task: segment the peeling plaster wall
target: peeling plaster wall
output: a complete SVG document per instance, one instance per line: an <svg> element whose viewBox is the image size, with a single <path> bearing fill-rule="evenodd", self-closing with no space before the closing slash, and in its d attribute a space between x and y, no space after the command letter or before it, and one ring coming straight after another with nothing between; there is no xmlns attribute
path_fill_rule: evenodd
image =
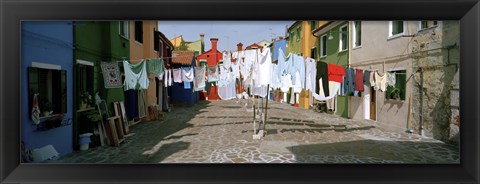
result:
<svg viewBox="0 0 480 184"><path fill-rule="evenodd" d="M454 116L458 114L459 98L459 74L460 50L459 46L460 32L460 26L458 21L440 21L438 26L419 31L412 41L411 47L413 63L413 68L416 81L413 85L413 89L412 93L413 97L413 120L410 125L413 129L415 133L420 133L420 127L423 125L424 136L431 137L444 141L449 141L458 142L458 131L451 132L457 125L451 124L456 121ZM423 70L423 93L421 89L421 74Z"/></svg>

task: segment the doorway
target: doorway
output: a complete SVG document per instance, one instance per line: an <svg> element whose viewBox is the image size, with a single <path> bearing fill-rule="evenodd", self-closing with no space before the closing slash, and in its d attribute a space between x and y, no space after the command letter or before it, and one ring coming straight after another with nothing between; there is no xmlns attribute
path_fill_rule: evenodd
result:
<svg viewBox="0 0 480 184"><path fill-rule="evenodd" d="M370 100L370 119L376 121L376 92L374 88L375 87L370 87L370 93L371 91Z"/></svg>

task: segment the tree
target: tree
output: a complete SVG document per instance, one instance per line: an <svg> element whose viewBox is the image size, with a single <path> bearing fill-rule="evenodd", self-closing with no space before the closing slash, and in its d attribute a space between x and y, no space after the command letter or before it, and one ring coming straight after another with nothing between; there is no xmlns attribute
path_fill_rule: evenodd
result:
<svg viewBox="0 0 480 184"><path fill-rule="evenodd" d="M182 40L179 46L175 47L175 50L186 51L188 50L188 45Z"/></svg>

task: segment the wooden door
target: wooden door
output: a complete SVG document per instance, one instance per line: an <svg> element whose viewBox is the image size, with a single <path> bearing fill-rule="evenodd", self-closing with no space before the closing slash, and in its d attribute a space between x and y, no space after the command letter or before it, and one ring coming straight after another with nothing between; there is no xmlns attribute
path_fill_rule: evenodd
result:
<svg viewBox="0 0 480 184"><path fill-rule="evenodd" d="M374 88L372 86L370 89L371 94L370 92L370 119L372 120L376 120L376 92Z"/></svg>

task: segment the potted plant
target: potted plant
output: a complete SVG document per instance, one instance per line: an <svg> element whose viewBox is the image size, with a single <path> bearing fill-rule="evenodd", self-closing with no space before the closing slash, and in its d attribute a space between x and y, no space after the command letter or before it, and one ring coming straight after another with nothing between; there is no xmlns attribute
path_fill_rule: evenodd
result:
<svg viewBox="0 0 480 184"><path fill-rule="evenodd" d="M47 101L43 106L43 114L44 116L48 116L53 113L53 105L49 102Z"/></svg>
<svg viewBox="0 0 480 184"><path fill-rule="evenodd" d="M80 94L80 109L83 109L89 107L92 102L92 96L87 92L85 91Z"/></svg>
<svg viewBox="0 0 480 184"><path fill-rule="evenodd" d="M392 99L393 99L397 100L400 96L400 89L394 87L390 93L391 100Z"/></svg>

